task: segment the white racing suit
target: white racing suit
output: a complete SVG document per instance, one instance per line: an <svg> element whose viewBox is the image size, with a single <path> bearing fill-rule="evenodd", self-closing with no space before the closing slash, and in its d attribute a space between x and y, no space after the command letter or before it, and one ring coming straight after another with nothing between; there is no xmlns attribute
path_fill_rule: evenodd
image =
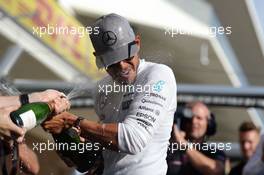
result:
<svg viewBox="0 0 264 175"><path fill-rule="evenodd" d="M108 150L103 151L104 163L104 175L165 175L167 170L166 155L167 157L167 149L173 123L173 119L177 103L176 91L177 93L175 77L171 69L167 66L160 64L153 63L140 60L136 80L132 86L126 87L119 85L115 82L108 76L98 83L97 92L95 96L95 109L97 114L103 123L118 123L118 142L119 152Z"/></svg>

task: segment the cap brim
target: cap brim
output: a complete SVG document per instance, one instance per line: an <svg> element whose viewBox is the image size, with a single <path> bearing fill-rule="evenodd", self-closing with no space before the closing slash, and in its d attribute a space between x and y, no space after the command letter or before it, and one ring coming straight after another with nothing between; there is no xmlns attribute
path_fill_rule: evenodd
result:
<svg viewBox="0 0 264 175"><path fill-rule="evenodd" d="M132 44L130 45L126 45L115 50L106 52L106 53L99 55L96 56L96 59L100 59L101 60L103 64L99 65L98 66L99 69L105 67L107 67L111 65L126 59L136 55L135 54L140 50L136 44Z"/></svg>

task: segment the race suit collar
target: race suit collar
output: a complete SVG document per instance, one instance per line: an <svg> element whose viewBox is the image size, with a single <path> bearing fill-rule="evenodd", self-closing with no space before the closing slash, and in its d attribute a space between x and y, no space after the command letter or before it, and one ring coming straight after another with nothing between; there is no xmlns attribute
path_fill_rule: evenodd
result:
<svg viewBox="0 0 264 175"><path fill-rule="evenodd" d="M141 72L143 69L145 63L145 59L141 59L139 60L140 62L137 70L137 74Z"/></svg>

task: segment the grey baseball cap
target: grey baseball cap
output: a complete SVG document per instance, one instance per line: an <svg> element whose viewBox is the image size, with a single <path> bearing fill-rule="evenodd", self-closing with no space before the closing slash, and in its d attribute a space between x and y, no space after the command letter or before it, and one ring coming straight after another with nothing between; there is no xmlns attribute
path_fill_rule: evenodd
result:
<svg viewBox="0 0 264 175"><path fill-rule="evenodd" d="M94 33L90 34L91 41L95 50L96 62L98 68L108 67L109 66L125 59L129 58L133 56L137 53L139 49L135 42L135 36L134 32L129 23L125 18L119 15L113 13L101 17L96 20L92 27L98 27L99 33Z"/></svg>

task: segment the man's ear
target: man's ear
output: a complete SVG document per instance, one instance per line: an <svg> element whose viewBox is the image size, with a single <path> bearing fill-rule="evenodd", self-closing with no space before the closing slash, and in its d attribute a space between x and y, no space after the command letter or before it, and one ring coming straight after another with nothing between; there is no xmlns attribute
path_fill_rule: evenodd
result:
<svg viewBox="0 0 264 175"><path fill-rule="evenodd" d="M140 35L136 35L135 40L136 43L140 50L141 42Z"/></svg>

